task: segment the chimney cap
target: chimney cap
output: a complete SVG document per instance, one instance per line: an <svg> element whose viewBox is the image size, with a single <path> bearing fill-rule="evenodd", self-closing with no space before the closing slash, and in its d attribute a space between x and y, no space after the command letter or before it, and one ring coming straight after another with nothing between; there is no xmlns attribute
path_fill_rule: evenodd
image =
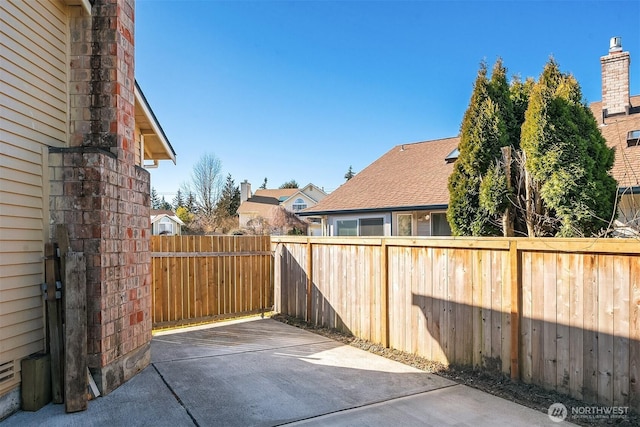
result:
<svg viewBox="0 0 640 427"><path fill-rule="evenodd" d="M622 50L621 37L613 37L610 39L610 43L609 52L612 53L617 52L621 52Z"/></svg>

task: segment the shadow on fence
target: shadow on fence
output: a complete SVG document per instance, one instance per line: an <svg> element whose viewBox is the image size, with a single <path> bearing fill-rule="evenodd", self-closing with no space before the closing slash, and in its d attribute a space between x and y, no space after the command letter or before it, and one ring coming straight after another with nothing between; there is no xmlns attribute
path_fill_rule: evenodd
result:
<svg viewBox="0 0 640 427"><path fill-rule="evenodd" d="M367 340L446 364L457 364L505 374L516 380L534 384L595 404L631 407L640 412L640 252L637 246L605 244L601 247L585 249L569 253L552 249L548 244L541 250L528 240L519 247L512 240L501 246L494 240L482 248L464 242L438 241L412 242L412 246L359 239L350 244L345 240L281 240L277 244L274 267L276 310L326 327L335 328Z"/></svg>

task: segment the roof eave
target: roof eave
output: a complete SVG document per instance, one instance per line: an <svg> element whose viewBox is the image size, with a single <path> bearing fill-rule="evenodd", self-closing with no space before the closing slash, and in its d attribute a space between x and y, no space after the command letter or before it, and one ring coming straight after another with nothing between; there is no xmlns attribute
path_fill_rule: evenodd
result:
<svg viewBox="0 0 640 427"><path fill-rule="evenodd" d="M304 211L296 213L299 216L308 216L331 215L337 215L361 213L370 213L393 212L400 212L424 210L445 210L448 208L448 204L431 204L429 205L396 206L394 207L368 208L358 209L330 210L310 211Z"/></svg>
<svg viewBox="0 0 640 427"><path fill-rule="evenodd" d="M87 13L87 14L91 15L92 11L92 5L93 1L87 0L64 0L65 3L69 6L82 6Z"/></svg>
<svg viewBox="0 0 640 427"><path fill-rule="evenodd" d="M157 158L146 159L149 160L170 160L176 165L176 154L151 108L136 80L135 85L134 93L135 99L135 106L140 109L143 114L147 119L151 127L151 130L159 142L152 151L158 154Z"/></svg>
<svg viewBox="0 0 640 427"><path fill-rule="evenodd" d="M619 187L618 190L618 194L622 195L626 194L630 194L634 195L636 194L640 194L640 186L630 186L632 187L626 186L628 187Z"/></svg>

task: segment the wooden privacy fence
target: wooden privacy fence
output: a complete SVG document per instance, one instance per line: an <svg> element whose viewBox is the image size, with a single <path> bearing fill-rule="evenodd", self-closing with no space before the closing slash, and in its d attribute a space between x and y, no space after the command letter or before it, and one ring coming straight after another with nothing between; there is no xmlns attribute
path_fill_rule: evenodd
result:
<svg viewBox="0 0 640 427"><path fill-rule="evenodd" d="M640 242L624 240L485 238L309 238L273 237L276 311L304 318L315 324L341 329L368 340L448 364L459 364L501 372L523 382L536 384L591 403L629 407L640 411Z"/></svg>
<svg viewBox="0 0 640 427"><path fill-rule="evenodd" d="M151 236L152 266L152 320L154 327L193 323L210 319L259 312L271 309L273 304L272 256L269 236Z"/></svg>

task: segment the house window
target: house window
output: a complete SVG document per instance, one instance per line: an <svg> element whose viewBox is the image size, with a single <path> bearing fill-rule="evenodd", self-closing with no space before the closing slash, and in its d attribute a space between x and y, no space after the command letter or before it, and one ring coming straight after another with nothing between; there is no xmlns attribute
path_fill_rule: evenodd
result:
<svg viewBox="0 0 640 427"><path fill-rule="evenodd" d="M627 135L627 143L628 147L640 145L640 130L632 130L634 131L629 131Z"/></svg>
<svg viewBox="0 0 640 427"><path fill-rule="evenodd" d="M174 226L173 222L169 219L165 217L165 218L161 219L158 225L157 233L161 235L173 235L174 233Z"/></svg>
<svg viewBox="0 0 640 427"><path fill-rule="evenodd" d="M450 153L449 153L445 159L446 163L452 163L456 161L459 156L459 149L457 148Z"/></svg>
<svg viewBox="0 0 640 427"><path fill-rule="evenodd" d="M446 213L442 212L438 213L431 213L431 227L433 236L451 236L451 230L448 222L446 217Z"/></svg>
<svg viewBox="0 0 640 427"><path fill-rule="evenodd" d="M336 229L337 227L336 234L338 236L358 236L358 220L336 220Z"/></svg>
<svg viewBox="0 0 640 427"><path fill-rule="evenodd" d="M292 206L293 211L296 212L300 211L307 208L307 204L305 202L302 198L297 198Z"/></svg>
<svg viewBox="0 0 640 427"><path fill-rule="evenodd" d="M412 214L398 214L397 219L398 228L397 235L400 236L413 236L412 229Z"/></svg>
<svg viewBox="0 0 640 427"><path fill-rule="evenodd" d="M360 219L360 236L384 236L384 218L367 218L365 219Z"/></svg>

